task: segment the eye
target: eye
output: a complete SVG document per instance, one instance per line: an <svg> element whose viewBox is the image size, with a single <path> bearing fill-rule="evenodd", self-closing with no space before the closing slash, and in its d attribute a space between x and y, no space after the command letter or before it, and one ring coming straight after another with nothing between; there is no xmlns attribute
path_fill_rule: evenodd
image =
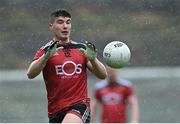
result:
<svg viewBox="0 0 180 124"><path fill-rule="evenodd" d="M67 20L66 22L67 24L71 24L71 20Z"/></svg>
<svg viewBox="0 0 180 124"><path fill-rule="evenodd" d="M65 22L62 20L57 20L58 25L59 24L63 24Z"/></svg>

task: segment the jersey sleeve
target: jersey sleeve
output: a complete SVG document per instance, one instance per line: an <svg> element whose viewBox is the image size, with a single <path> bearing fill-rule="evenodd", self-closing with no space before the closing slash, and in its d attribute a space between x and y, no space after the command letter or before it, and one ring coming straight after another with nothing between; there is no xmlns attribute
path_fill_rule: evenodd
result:
<svg viewBox="0 0 180 124"><path fill-rule="evenodd" d="M126 95L129 96L133 95L134 93L132 85L130 87L129 85L126 89Z"/></svg>
<svg viewBox="0 0 180 124"><path fill-rule="evenodd" d="M36 53L33 59L31 60L33 61L38 59L44 54L44 50L43 49L39 49Z"/></svg>

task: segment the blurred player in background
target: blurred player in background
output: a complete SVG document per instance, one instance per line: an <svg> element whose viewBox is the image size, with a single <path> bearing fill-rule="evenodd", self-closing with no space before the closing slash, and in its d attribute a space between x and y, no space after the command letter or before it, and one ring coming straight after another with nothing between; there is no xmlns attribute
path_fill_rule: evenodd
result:
<svg viewBox="0 0 180 124"><path fill-rule="evenodd" d="M127 80L117 79L119 78L117 75L117 70L107 67L108 76L107 80L103 80L96 83L95 86L95 100L92 101L92 116L95 117L96 111L99 107L100 105L100 110L101 122L104 123L126 123L128 122L127 113L128 108L127 110L128 105L130 105L131 119L130 121L133 123L137 123L138 121L138 114L139 112L138 107L138 103L137 98L133 90L132 83Z"/></svg>
<svg viewBox="0 0 180 124"><path fill-rule="evenodd" d="M65 10L56 10L51 14L51 18L50 22L49 27L53 34L53 39L44 46L39 49L35 55L28 69L27 74L29 79L35 78L42 71L45 84L46 85L48 102L48 115L50 123L72 123L70 122L77 123L88 123L90 120L90 99L87 93L87 68L97 77L101 79L105 79L107 75L106 69L102 63L97 59L97 51L95 47L92 43L86 42L85 44L81 44L70 40L71 24L71 17L70 13Z"/></svg>

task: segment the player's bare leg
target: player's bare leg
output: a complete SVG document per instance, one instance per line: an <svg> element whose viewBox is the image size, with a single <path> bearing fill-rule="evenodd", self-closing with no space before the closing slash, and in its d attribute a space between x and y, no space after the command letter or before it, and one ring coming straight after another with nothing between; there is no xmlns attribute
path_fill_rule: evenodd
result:
<svg viewBox="0 0 180 124"><path fill-rule="evenodd" d="M81 118L76 115L72 113L67 113L62 122L63 123L83 123Z"/></svg>

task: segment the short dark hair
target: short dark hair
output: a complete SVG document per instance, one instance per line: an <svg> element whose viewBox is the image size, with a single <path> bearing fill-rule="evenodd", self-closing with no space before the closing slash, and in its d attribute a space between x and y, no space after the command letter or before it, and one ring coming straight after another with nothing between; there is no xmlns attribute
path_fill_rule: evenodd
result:
<svg viewBox="0 0 180 124"><path fill-rule="evenodd" d="M51 20L49 21L54 22L54 20L55 18L60 16L67 17L71 18L71 15L67 10L63 9L57 9L59 10L55 10L55 11L51 13L50 18L51 16Z"/></svg>

